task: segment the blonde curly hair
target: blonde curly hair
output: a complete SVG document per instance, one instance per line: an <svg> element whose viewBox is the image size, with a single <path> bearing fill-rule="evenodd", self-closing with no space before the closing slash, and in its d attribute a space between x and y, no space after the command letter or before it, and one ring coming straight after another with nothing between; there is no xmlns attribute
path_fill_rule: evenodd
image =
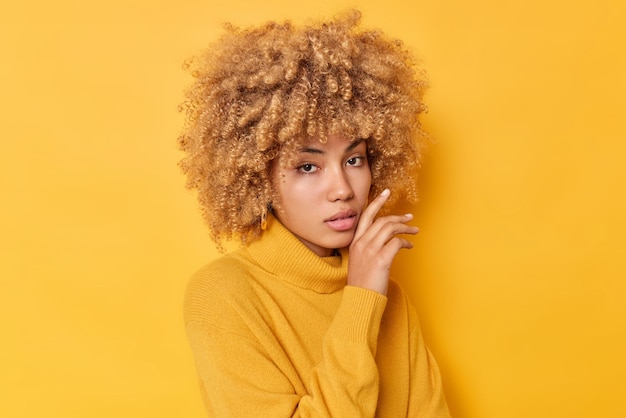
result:
<svg viewBox="0 0 626 418"><path fill-rule="evenodd" d="M352 140L365 139L372 178L371 197L389 187L395 199L404 198L413 202L417 199L416 174L426 137L417 116L425 110L422 99L426 84L424 74L417 69L415 59L398 40L387 39L379 30L359 30L360 12L351 11L330 21L296 27L289 23L269 22L259 27L242 29L227 25L225 34L202 55L188 61L183 65L196 79L188 89L180 109L186 117L179 144L186 155L179 163L187 178L186 187L197 190L202 215L208 224L212 238L220 248L222 240L239 237L244 245L261 234L260 220L269 203L277 201L270 173L272 161L279 155L293 155L298 144L308 137L315 137L324 143L329 135L342 135Z"/></svg>

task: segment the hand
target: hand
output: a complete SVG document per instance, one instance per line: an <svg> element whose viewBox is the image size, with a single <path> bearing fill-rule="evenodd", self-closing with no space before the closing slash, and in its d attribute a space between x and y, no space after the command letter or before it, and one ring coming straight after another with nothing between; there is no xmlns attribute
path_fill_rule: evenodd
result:
<svg viewBox="0 0 626 418"><path fill-rule="evenodd" d="M409 249L413 247L412 243L397 235L406 234L414 235L420 232L418 228L405 224L413 219L413 215L392 215L374 219L377 214L390 195L389 189L385 189L381 194L374 199L362 213L353 239L349 249L349 260L347 284L368 289L386 295L390 268L393 260L402 247Z"/></svg>

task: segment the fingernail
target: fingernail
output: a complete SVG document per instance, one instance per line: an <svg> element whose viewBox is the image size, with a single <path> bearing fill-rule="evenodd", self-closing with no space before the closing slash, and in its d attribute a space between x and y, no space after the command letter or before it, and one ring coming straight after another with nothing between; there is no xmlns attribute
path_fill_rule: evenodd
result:
<svg viewBox="0 0 626 418"><path fill-rule="evenodd" d="M404 216L410 219L411 219L413 218L413 214L407 213L409 214L405 214Z"/></svg>
<svg viewBox="0 0 626 418"><path fill-rule="evenodd" d="M388 196L390 194L390 190L388 189L384 189L380 195L381 196Z"/></svg>

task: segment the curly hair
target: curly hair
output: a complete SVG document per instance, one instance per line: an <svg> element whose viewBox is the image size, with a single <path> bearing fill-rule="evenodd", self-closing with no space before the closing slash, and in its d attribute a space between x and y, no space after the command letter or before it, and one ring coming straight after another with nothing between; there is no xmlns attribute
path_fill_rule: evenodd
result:
<svg viewBox="0 0 626 418"><path fill-rule="evenodd" d="M178 163L187 177L187 187L197 191L202 214L209 227L211 236L219 248L223 239L239 237L244 245L261 234L260 217L275 195L270 173L272 161L279 155L290 155L298 144L308 137L315 137L324 143L329 135L343 135L351 140L362 139L366 141L372 179L371 197L389 187L395 199L404 198L413 202L417 200L416 176L427 137L417 117L426 110L422 99L426 84L423 72L417 68L415 59L403 46L401 41L388 38L378 30L359 30L360 12L352 11L330 21L295 27L289 22L269 22L259 27L242 29L226 24L224 35L203 54L185 62L184 68L190 71L195 80L187 90L179 110L186 116L179 144L186 156Z"/></svg>

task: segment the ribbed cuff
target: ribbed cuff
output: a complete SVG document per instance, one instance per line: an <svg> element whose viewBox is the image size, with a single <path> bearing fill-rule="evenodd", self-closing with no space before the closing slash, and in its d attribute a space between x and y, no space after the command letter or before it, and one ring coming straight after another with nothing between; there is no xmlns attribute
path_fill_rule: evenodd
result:
<svg viewBox="0 0 626 418"><path fill-rule="evenodd" d="M387 301L387 297L379 293L363 288L352 286L346 286L344 289L343 297L327 336L331 338L336 338L354 342L367 342L371 350L375 351L381 319L384 312Z"/></svg>

